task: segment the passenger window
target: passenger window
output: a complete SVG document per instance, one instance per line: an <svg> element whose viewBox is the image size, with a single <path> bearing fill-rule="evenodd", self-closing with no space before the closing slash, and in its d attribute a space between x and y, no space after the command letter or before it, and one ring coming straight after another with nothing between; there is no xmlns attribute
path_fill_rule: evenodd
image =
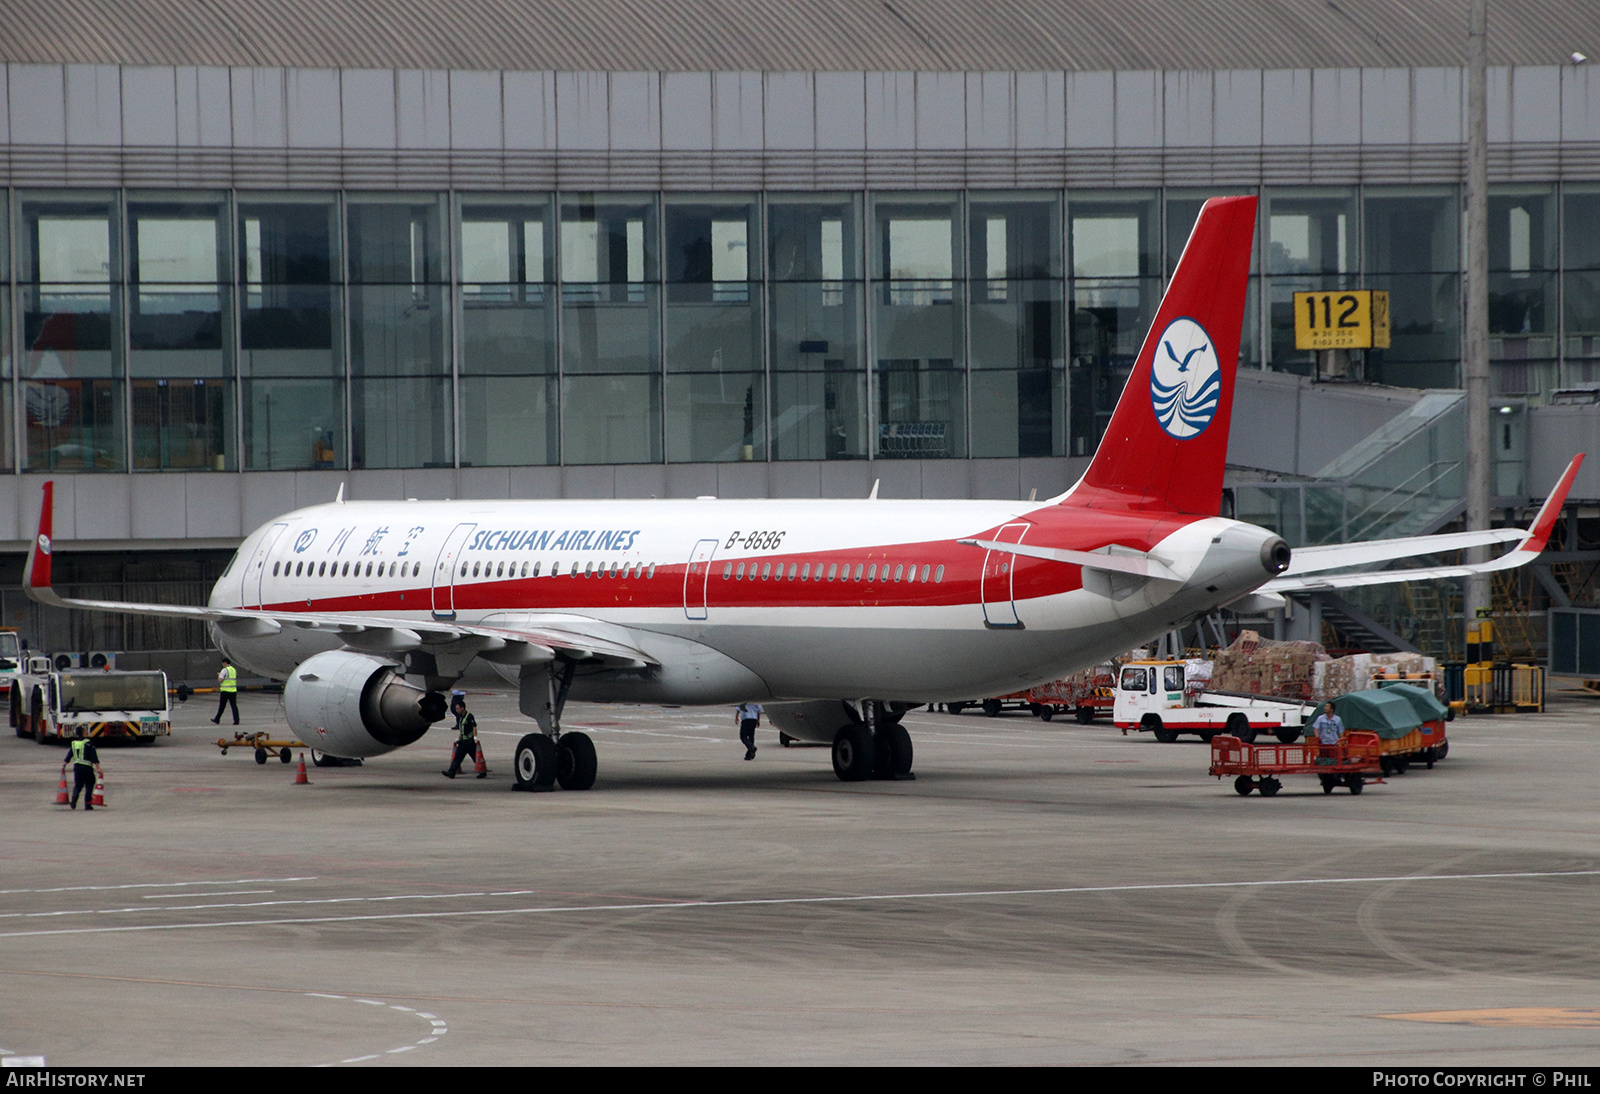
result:
<svg viewBox="0 0 1600 1094"><path fill-rule="evenodd" d="M838 568L838 565L836 563L828 565L827 581L831 582L835 580Z"/></svg>
<svg viewBox="0 0 1600 1094"><path fill-rule="evenodd" d="M796 579L798 568L796 564L790 563L788 569L788 575L787 579L791 581Z"/></svg>
<svg viewBox="0 0 1600 1094"><path fill-rule="evenodd" d="M772 567L770 563L768 563L763 565L761 573L761 580L765 581L770 579Z"/></svg>
<svg viewBox="0 0 1600 1094"><path fill-rule="evenodd" d="M928 582L930 577L930 566L925 564L922 568L920 581L924 583Z"/></svg>
<svg viewBox="0 0 1600 1094"><path fill-rule="evenodd" d="M533 563L531 576L535 578L539 577L540 574L541 564L538 560Z"/></svg>
<svg viewBox="0 0 1600 1094"><path fill-rule="evenodd" d="M802 565L800 572L800 579L802 582L809 581L810 577L810 571L811 567L809 563Z"/></svg>
<svg viewBox="0 0 1600 1094"><path fill-rule="evenodd" d="M646 579L653 578L655 571L655 564L650 564L646 573Z"/></svg>
<svg viewBox="0 0 1600 1094"><path fill-rule="evenodd" d="M275 561L272 572L272 576L276 577L279 574L280 564Z"/></svg>
<svg viewBox="0 0 1600 1094"><path fill-rule="evenodd" d="M737 580L743 580L745 572L745 563L742 562L738 564L737 571Z"/></svg>
<svg viewBox="0 0 1600 1094"><path fill-rule="evenodd" d="M902 574L904 569L904 565L896 565L894 572L893 580L898 584L902 579Z"/></svg>
<svg viewBox="0 0 1600 1094"><path fill-rule="evenodd" d="M945 570L944 565L939 565L935 571L934 576L934 583L942 583Z"/></svg>
<svg viewBox="0 0 1600 1094"><path fill-rule="evenodd" d="M733 567L732 563L725 563L723 574L723 579L726 580L730 579L732 573Z"/></svg>
<svg viewBox="0 0 1600 1094"><path fill-rule="evenodd" d="M877 570L876 564L874 564L868 568L866 578L870 582L876 580Z"/></svg>
<svg viewBox="0 0 1600 1094"><path fill-rule="evenodd" d="M855 567L853 580L859 582L862 578L864 566L858 563Z"/></svg>

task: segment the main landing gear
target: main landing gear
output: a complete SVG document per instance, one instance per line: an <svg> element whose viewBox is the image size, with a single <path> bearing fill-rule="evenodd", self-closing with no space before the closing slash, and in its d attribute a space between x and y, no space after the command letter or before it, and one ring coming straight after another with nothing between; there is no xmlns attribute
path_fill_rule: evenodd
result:
<svg viewBox="0 0 1600 1094"><path fill-rule="evenodd" d="M912 780L913 748L911 738L899 721L906 709L875 701L865 701L860 704L859 713L852 708L853 720L837 730L832 747L832 762L837 777L844 782L864 781L868 779L897 780Z"/></svg>
<svg viewBox="0 0 1600 1094"><path fill-rule="evenodd" d="M518 742L513 761L514 789L524 791L549 791L557 785L566 790L588 790L594 785L597 773L596 750L590 737L580 732L560 733L560 718L575 668L575 662L563 660L544 666L530 666L523 671L519 696L519 709L539 724L540 732L527 734Z"/></svg>

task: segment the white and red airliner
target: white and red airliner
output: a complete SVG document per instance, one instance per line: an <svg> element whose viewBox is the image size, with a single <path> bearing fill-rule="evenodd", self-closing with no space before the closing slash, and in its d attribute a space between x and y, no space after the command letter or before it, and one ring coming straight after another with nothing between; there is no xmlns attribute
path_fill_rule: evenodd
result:
<svg viewBox="0 0 1600 1094"><path fill-rule="evenodd" d="M834 769L843 780L909 775L913 750L899 715L918 703L1006 693L1049 680L1141 644L1219 606L1281 606L1281 591L1449 576L1522 564L1541 552L1582 458L1575 457L1531 527L1291 550L1274 532L1218 516L1257 199L1233 196L1205 204L1099 448L1083 478L1062 496L1037 502L848 500L342 501L295 510L249 534L203 608L59 598L50 587L51 484L46 482L39 529L24 580L34 599L70 608L208 620L220 650L254 673L284 680L287 721L306 743L334 757L370 757L413 742L446 713L445 691L459 683L511 687L539 729L518 742L514 766L519 787L587 789L596 779L595 746L585 734L559 730L566 698L709 705L761 699L778 728L799 739L831 744ZM1406 556L1516 541L1515 550L1480 566L1328 574Z"/></svg>

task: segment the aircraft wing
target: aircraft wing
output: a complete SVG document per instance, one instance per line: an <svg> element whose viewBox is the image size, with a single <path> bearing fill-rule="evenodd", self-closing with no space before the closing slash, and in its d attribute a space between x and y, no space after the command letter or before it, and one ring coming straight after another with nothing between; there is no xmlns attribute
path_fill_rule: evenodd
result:
<svg viewBox="0 0 1600 1094"><path fill-rule="evenodd" d="M1265 583L1257 592L1276 593L1346 588L1387 583L1459 577L1518 567L1531 561L1543 551L1585 456L1582 452L1573 458L1528 529L1499 529L1371 541L1296 549L1284 574ZM1445 551L1516 541L1518 545L1506 554L1484 563L1333 574L1326 571Z"/></svg>
<svg viewBox="0 0 1600 1094"><path fill-rule="evenodd" d="M46 482L38 534L31 546L23 577L25 593L36 602L70 609L185 619L216 624L224 633L237 638L268 637L290 627L336 634L346 647L366 652L391 656L421 648L437 653L474 656L500 664L538 664L560 657L573 660L601 660L618 666L638 668L655 666L659 663L643 651L608 636L615 631L586 616L561 613L529 613L504 624L489 625L347 613L282 612L68 598L58 595L51 585L53 482Z"/></svg>

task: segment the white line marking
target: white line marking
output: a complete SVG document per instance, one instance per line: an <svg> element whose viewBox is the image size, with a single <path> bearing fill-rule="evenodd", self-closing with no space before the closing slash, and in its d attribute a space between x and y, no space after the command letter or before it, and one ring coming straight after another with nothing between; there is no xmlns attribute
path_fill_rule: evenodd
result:
<svg viewBox="0 0 1600 1094"><path fill-rule="evenodd" d="M417 1046L414 1044L412 1045L401 1046L390 1050L387 1050L388 1054L394 1054L411 1051Z"/></svg>
<svg viewBox="0 0 1600 1094"><path fill-rule="evenodd" d="M210 893L210 896L245 895L258 895L275 893L275 890L269 889L265 890L238 890ZM170 894L155 894L142 896L141 899L149 900L174 899L192 897L192 894L182 893L172 893Z"/></svg>
<svg viewBox="0 0 1600 1094"><path fill-rule="evenodd" d="M381 1001L368 999L355 999L356 1002L368 1005L379 1006L384 1006L388 1005Z"/></svg>
<svg viewBox="0 0 1600 1094"><path fill-rule="evenodd" d="M363 915L220 921L203 923L71 928L0 933L0 939L52 935L128 933L132 932L368 922L523 915L719 909L1035 896L1053 896L1121 892L1190 891L1200 890L1414 882L1600 877L1600 870L1408 875L1214 882L1164 883L962 891L941 891L835 896L765 898L605 904L601 905L544 905L518 908L436 911Z"/></svg>
<svg viewBox="0 0 1600 1094"><path fill-rule="evenodd" d="M301 882L320 880L316 877L288 877L284 878L246 878L221 881L194 881L159 883L141 883L105 886L81 886L34 889L16 889L0 890L0 895L32 894L95 891L112 891L147 888L171 888L201 886Z"/></svg>
<svg viewBox="0 0 1600 1094"><path fill-rule="evenodd" d="M307 995L313 997L340 1000L348 998L347 996L333 994L314 992L308 992Z"/></svg>
<svg viewBox="0 0 1600 1094"><path fill-rule="evenodd" d="M369 1055L346 1059L340 1062L347 1063L362 1062L367 1060L378 1059L381 1054L373 1054Z"/></svg>

